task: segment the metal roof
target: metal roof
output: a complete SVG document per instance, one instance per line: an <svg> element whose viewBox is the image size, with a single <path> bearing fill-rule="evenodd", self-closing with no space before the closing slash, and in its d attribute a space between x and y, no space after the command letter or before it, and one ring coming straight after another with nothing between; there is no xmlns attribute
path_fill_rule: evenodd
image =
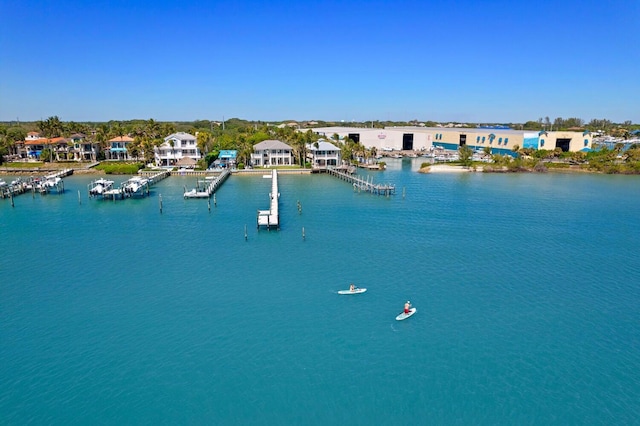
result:
<svg viewBox="0 0 640 426"><path fill-rule="evenodd" d="M293 148L281 141L277 140L266 140L254 145L254 150L278 149L285 149L290 150Z"/></svg>

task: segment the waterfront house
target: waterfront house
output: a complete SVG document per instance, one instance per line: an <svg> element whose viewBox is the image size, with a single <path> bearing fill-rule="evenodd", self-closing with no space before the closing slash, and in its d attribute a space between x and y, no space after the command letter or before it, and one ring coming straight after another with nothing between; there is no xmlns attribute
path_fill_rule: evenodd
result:
<svg viewBox="0 0 640 426"><path fill-rule="evenodd" d="M25 139L24 148L26 153L26 157L33 160L38 159L39 161L41 153L44 149L47 138L33 138L31 139Z"/></svg>
<svg viewBox="0 0 640 426"><path fill-rule="evenodd" d="M55 137L47 140L47 146L51 149L55 156L55 161L64 161L68 159L71 148L69 142L66 138L62 137Z"/></svg>
<svg viewBox="0 0 640 426"><path fill-rule="evenodd" d="M321 139L317 144L308 144L307 149L308 153L307 156L310 160L313 168L323 168L329 166L337 166L341 164L341 150L331 143Z"/></svg>
<svg viewBox="0 0 640 426"><path fill-rule="evenodd" d="M69 149L68 140L62 137L48 138L31 138L27 137L24 142L24 148L27 159L37 160L41 160L41 154L44 149L48 149L50 152L48 160L52 161L66 160Z"/></svg>
<svg viewBox="0 0 640 426"><path fill-rule="evenodd" d="M221 150L218 157L217 161L218 161L217 165L222 168L234 168L236 164L237 158L237 150Z"/></svg>
<svg viewBox="0 0 640 426"><path fill-rule="evenodd" d="M87 140L86 135L81 133L77 133L69 136L69 141L73 146L72 150L74 155L74 160L79 161L95 161L100 150L99 148L99 144Z"/></svg>
<svg viewBox="0 0 640 426"><path fill-rule="evenodd" d="M106 155L107 159L114 160L130 160L129 154L127 148L128 145L133 142L133 138L126 136L119 136L108 140L109 147L106 151Z"/></svg>
<svg viewBox="0 0 640 426"><path fill-rule="evenodd" d="M265 140L253 146L254 151L251 155L251 165L257 167L265 167L285 165L292 165L293 161L292 148L288 145L278 140Z"/></svg>
<svg viewBox="0 0 640 426"><path fill-rule="evenodd" d="M25 141L30 141L35 140L42 139L42 137L40 133L38 132L32 131L27 133L27 138L26 136Z"/></svg>
<svg viewBox="0 0 640 426"><path fill-rule="evenodd" d="M166 137L161 145L154 148L154 161L157 166L170 167L176 166L179 160L183 158L188 158L192 159L196 162L202 158L200 151L197 146L196 136L183 132L177 132Z"/></svg>

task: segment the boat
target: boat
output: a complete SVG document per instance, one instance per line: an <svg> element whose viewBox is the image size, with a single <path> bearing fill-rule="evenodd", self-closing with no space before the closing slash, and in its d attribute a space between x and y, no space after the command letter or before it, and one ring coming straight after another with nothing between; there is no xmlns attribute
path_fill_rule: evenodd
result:
<svg viewBox="0 0 640 426"><path fill-rule="evenodd" d="M343 295L356 294L360 294L365 292L368 290L365 288L356 288L353 290L340 290L339 289L338 294Z"/></svg>
<svg viewBox="0 0 640 426"><path fill-rule="evenodd" d="M198 193L198 192L195 188L188 191L184 192L183 197L186 198L193 198L197 197Z"/></svg>
<svg viewBox="0 0 640 426"><path fill-rule="evenodd" d="M101 195L105 192L111 189L115 181L108 180L103 178L101 178L94 181L89 184L89 195Z"/></svg>
<svg viewBox="0 0 640 426"><path fill-rule="evenodd" d="M143 189L148 183L148 179L136 176L123 183L123 189L125 194L134 195L141 194Z"/></svg>
<svg viewBox="0 0 640 426"><path fill-rule="evenodd" d="M51 188L55 187L59 184L62 179L60 177L56 177L50 176L46 178L45 185Z"/></svg>

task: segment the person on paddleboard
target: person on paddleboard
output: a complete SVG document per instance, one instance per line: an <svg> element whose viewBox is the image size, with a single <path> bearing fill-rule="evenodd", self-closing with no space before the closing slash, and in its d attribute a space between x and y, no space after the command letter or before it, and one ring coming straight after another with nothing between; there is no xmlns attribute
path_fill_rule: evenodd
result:
<svg viewBox="0 0 640 426"><path fill-rule="evenodd" d="M404 306L404 312L405 314L409 314L410 308L411 308L411 304L410 301L407 301Z"/></svg>

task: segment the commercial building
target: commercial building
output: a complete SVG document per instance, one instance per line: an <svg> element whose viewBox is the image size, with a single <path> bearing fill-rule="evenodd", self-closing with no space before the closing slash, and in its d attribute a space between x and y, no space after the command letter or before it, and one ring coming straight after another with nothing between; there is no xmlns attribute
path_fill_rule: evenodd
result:
<svg viewBox="0 0 640 426"><path fill-rule="evenodd" d="M467 146L474 150L483 150L488 146L493 154L503 154L514 155L514 147L551 150L560 149L573 152L591 149L592 137L588 131L581 132L569 131L531 131L500 128L395 127L389 127L382 129L368 128L326 127L311 129L316 133L330 140L335 140L336 133L341 140L348 138L363 145L366 149L375 148L378 152L387 151L429 151L436 147L440 147L449 150L456 150L462 146Z"/></svg>

